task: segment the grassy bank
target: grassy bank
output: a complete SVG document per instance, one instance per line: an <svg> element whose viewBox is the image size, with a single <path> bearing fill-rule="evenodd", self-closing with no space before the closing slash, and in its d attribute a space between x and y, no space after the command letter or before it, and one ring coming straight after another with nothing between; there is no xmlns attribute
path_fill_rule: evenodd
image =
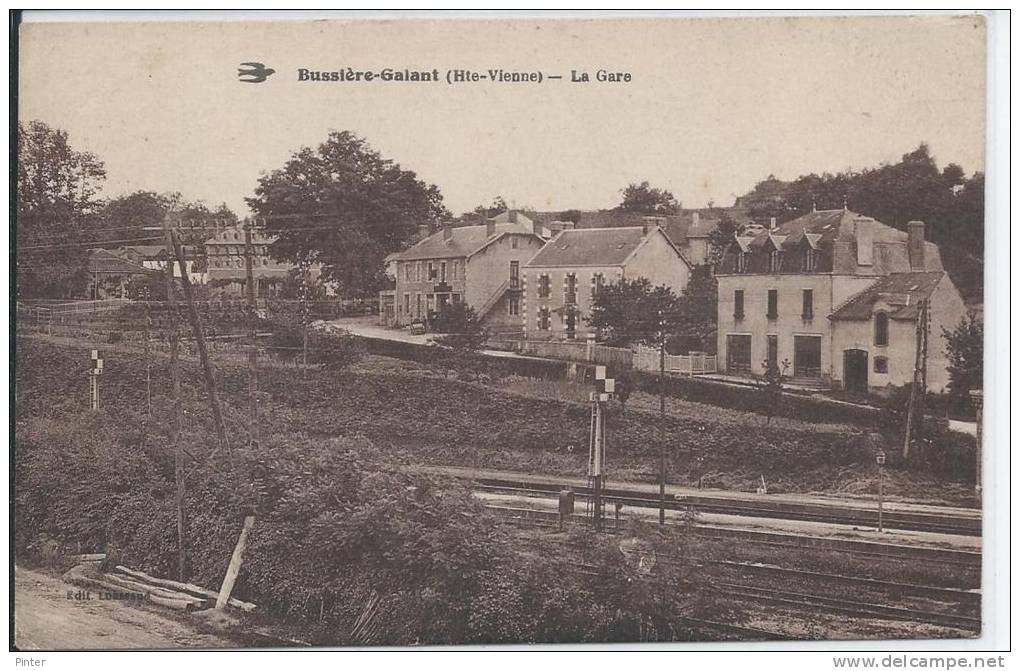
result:
<svg viewBox="0 0 1020 671"><path fill-rule="evenodd" d="M370 357L346 371L309 370L266 365L259 383L263 438L300 436L309 449L338 437L368 437L381 460L391 463L473 466L575 475L585 472L588 434L587 386L510 376L499 378L380 357ZM768 426L761 415L669 398L666 421L659 420L656 398L637 391L624 412L614 403L608 421L611 478L654 481L661 442L665 436L669 481L693 485L701 477L705 486L753 491L763 474L774 492L868 494L876 489L875 449L882 447L891 455L886 476L886 495L903 499L958 504L971 504L973 439L955 434L938 435L923 460L904 464L896 459L899 437L866 433L848 424L823 424L776 417ZM20 339L18 350L17 421L77 414L87 404L88 349ZM109 352L102 382L103 403L142 411L145 407L145 367L140 354ZM230 434L240 442L246 434L247 374L243 365L218 363L219 384ZM191 431L208 432L213 428L198 366L192 360L183 364L186 418ZM169 386L166 358L154 358L151 375L156 420L148 427L121 426L116 431L140 433L165 425Z"/></svg>

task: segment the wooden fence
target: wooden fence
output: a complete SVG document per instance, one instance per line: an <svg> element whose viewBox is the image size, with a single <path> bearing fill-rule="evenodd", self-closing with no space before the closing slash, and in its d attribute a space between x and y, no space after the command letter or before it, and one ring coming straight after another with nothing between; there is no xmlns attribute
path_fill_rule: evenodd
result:
<svg viewBox="0 0 1020 671"><path fill-rule="evenodd" d="M520 353L533 356L609 366L616 368L633 368L643 371L655 372L659 370L660 363L658 350L647 348L632 349L613 347L581 341L514 341L514 349ZM704 353L692 353L688 355L666 355L665 372L689 375L696 375L717 372L717 356Z"/></svg>

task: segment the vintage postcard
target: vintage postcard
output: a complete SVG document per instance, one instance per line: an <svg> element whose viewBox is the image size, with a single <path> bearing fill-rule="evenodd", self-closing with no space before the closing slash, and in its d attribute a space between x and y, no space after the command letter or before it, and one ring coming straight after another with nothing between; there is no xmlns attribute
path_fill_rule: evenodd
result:
<svg viewBox="0 0 1020 671"><path fill-rule="evenodd" d="M13 647L19 651L649 643L716 643L975 639L983 632L982 438L988 16L982 14L755 16L265 16L49 16L16 15L16 174L12 167L12 362Z"/></svg>

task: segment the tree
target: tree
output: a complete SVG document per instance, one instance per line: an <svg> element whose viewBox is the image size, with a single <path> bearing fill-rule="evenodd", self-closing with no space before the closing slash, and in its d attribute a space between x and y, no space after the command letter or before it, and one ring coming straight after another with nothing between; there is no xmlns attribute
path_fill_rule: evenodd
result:
<svg viewBox="0 0 1020 671"><path fill-rule="evenodd" d="M691 272L687 285L679 298L678 311L673 333L676 337L676 343L679 347L667 347L672 353L676 349L690 351L690 344L696 344L696 349L714 351L718 314L718 285L710 265L704 264L695 267Z"/></svg>
<svg viewBox="0 0 1020 671"><path fill-rule="evenodd" d="M588 324L602 334L609 343L620 346L641 343L658 345L664 335L675 331L682 318L681 302L671 289L665 286L654 287L646 277L632 280L622 279L617 283L602 286L597 293L590 314L586 319Z"/></svg>
<svg viewBox="0 0 1020 671"><path fill-rule="evenodd" d="M79 295L87 282L87 249L90 239L87 230L99 205L98 195L106 176L103 164L94 154L74 150L69 143L66 131L55 129L40 121L30 121L27 125L19 123L17 142L17 219L16 223L18 295L26 297L68 297Z"/></svg>
<svg viewBox="0 0 1020 671"><path fill-rule="evenodd" d="M460 349L477 349L484 341L487 335L478 320L474 309L463 302L450 302L445 304L429 326L433 331L444 335L436 339L441 344Z"/></svg>
<svg viewBox="0 0 1020 671"><path fill-rule="evenodd" d="M584 214L580 210L574 209L569 209L559 213L556 218L561 221L569 221L576 224L580 222Z"/></svg>
<svg viewBox="0 0 1020 671"><path fill-rule="evenodd" d="M681 208L680 204L670 191L662 189L651 187L648 181L644 181L639 184L632 183L622 190L623 199L617 209L621 211L651 215L666 215L677 214Z"/></svg>
<svg viewBox="0 0 1020 671"><path fill-rule="evenodd" d="M316 148L305 147L294 153L284 166L260 177L253 197L245 199L252 211L268 220L268 230L279 238L270 248L274 258L295 263L321 263L324 279L336 281L347 297L370 297L386 283L382 260L415 234L420 223L434 227L448 214L437 187L419 180L416 174L383 157L363 139L347 131L334 131Z"/></svg>
<svg viewBox="0 0 1020 671"><path fill-rule="evenodd" d="M729 245L733 244L735 236L738 232L739 226L727 213L723 213L721 216L715 229L710 232L709 237L709 242L710 248L708 262L710 264L715 264L719 262Z"/></svg>
<svg viewBox="0 0 1020 671"><path fill-rule="evenodd" d="M505 200L502 196L496 196L493 200L490 205L480 205L474 208L473 212L487 219L497 215L510 209Z"/></svg>
<svg viewBox="0 0 1020 671"><path fill-rule="evenodd" d="M968 315L952 330L943 328L943 336L946 342L946 352L949 359L949 394L955 406L959 408L969 407L969 392L974 389L981 389L983 382L983 324L972 315Z"/></svg>

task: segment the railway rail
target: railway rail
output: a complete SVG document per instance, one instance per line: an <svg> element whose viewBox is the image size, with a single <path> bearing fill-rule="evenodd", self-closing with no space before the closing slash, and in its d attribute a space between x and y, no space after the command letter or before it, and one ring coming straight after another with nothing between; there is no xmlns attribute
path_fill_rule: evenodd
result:
<svg viewBox="0 0 1020 671"><path fill-rule="evenodd" d="M692 495L665 499L665 508L672 510L696 509L700 512L763 518L807 521L846 525L878 526L878 509L860 507L738 499L724 499L716 497ZM896 510L883 512L883 523L886 528L972 536L981 536L981 518L977 516L954 516ZM551 482L519 481L491 478L476 478L474 482L475 489L486 492L520 496L546 498L557 496L567 485ZM620 503L627 506L659 509L659 500L653 493L609 487L603 490L606 503ZM571 485L576 497L587 499L591 494L590 487Z"/></svg>

